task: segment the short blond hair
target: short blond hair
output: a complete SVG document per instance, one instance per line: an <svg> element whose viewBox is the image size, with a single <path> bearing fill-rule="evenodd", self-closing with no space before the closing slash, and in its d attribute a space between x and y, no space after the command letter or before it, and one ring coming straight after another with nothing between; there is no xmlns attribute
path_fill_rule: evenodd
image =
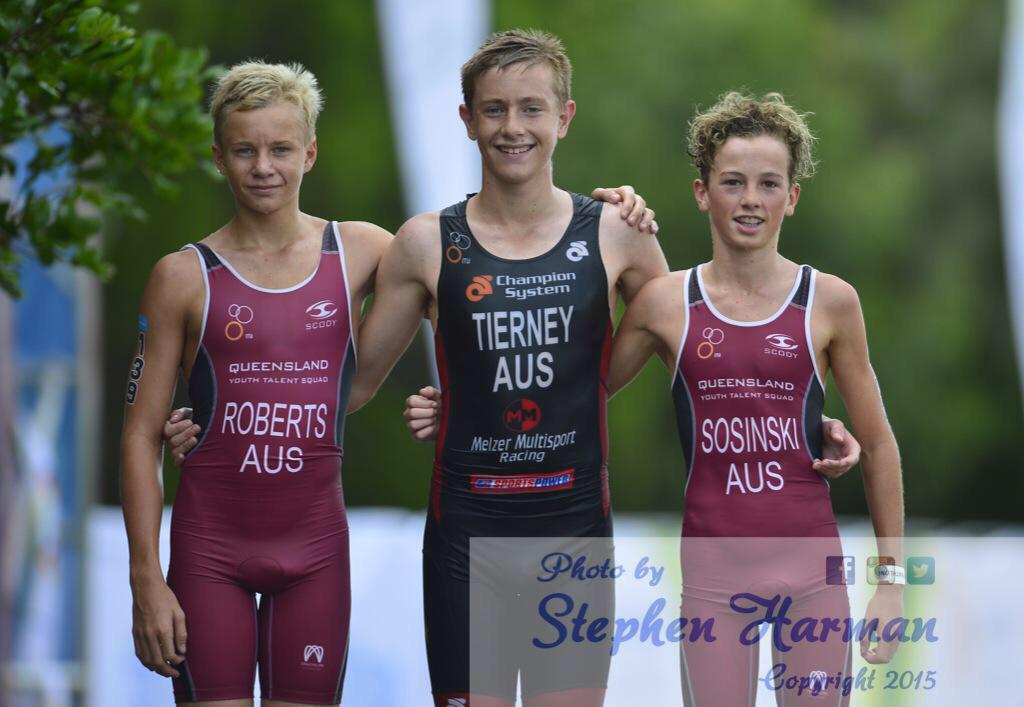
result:
<svg viewBox="0 0 1024 707"><path fill-rule="evenodd" d="M713 107L698 114L689 124L688 152L703 181L707 181L718 150L730 136L751 137L767 135L780 139L788 148L790 157L788 175L791 184L813 176L816 166L812 148L816 139L805 121L809 113L800 113L787 103L781 94L772 91L759 98L734 90L722 95Z"/></svg>
<svg viewBox="0 0 1024 707"><path fill-rule="evenodd" d="M555 78L555 94L562 105L571 98L572 67L561 40L552 34L537 29L514 29L493 34L461 68L461 81L464 103L468 108L472 108L476 80L490 69L501 70L511 65L522 64L529 66L544 63L551 67Z"/></svg>
<svg viewBox="0 0 1024 707"><path fill-rule="evenodd" d="M314 138L317 119L323 104L323 97L314 75L298 63L282 64L270 64L256 59L233 65L217 82L210 103L210 113L214 123L214 140L220 145L220 131L227 114L236 110L251 110L282 101L291 103L300 109L306 130L306 145L310 144Z"/></svg>

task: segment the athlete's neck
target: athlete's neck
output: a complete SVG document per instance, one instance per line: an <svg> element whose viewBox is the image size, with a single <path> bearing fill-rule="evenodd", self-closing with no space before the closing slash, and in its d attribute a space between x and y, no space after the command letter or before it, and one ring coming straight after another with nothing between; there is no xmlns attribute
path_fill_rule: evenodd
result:
<svg viewBox="0 0 1024 707"><path fill-rule="evenodd" d="M307 233L311 217L295 209L280 209L270 214L264 214L242 209L237 210L232 219L223 227L222 232L233 248L266 252L275 252L287 247L303 239Z"/></svg>
<svg viewBox="0 0 1024 707"><path fill-rule="evenodd" d="M781 281L792 282L796 265L771 248L743 251L726 247L716 241L713 246L713 258L701 271L703 280L711 286L720 286L748 295L770 292Z"/></svg>
<svg viewBox="0 0 1024 707"><path fill-rule="evenodd" d="M529 231L533 227L559 217L565 206L566 193L553 185L549 171L544 179L536 178L520 184L512 184L498 180L485 173L481 190L471 203L472 218L493 226L506 228L511 227L518 231Z"/></svg>

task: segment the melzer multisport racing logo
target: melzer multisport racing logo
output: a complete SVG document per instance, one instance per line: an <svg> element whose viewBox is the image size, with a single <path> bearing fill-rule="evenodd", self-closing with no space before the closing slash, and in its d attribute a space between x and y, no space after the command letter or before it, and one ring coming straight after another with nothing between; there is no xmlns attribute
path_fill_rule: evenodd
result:
<svg viewBox="0 0 1024 707"><path fill-rule="evenodd" d="M309 330L333 327L337 326L337 319L333 318L337 311L337 306L330 300L322 300L309 306L305 311L314 321L305 323L305 329Z"/></svg>
<svg viewBox="0 0 1024 707"><path fill-rule="evenodd" d="M542 492L573 487L575 469L568 469L554 473L497 476L475 475L471 476L471 487L473 492L482 493L513 493Z"/></svg>
<svg viewBox="0 0 1024 707"><path fill-rule="evenodd" d="M535 428L541 422L541 407L533 401L525 398L514 400L504 408L502 415L502 421L505 427L514 432L526 432Z"/></svg>
<svg viewBox="0 0 1024 707"><path fill-rule="evenodd" d="M493 289L492 285L493 277L492 275L473 276L473 280L466 290L466 298L472 302L479 302L486 296L493 294Z"/></svg>
<svg viewBox="0 0 1024 707"><path fill-rule="evenodd" d="M763 353L771 355L780 356L790 358L795 358L799 355L794 351L799 347L790 335L776 333L765 336L765 342L770 345L764 348Z"/></svg>
<svg viewBox="0 0 1024 707"><path fill-rule="evenodd" d="M243 336L247 339L253 339L252 333L246 333L245 326L253 321L254 315L253 311L249 306L236 304L231 304L228 309L228 315L232 318L225 326L225 335L228 340L234 341L240 340Z"/></svg>

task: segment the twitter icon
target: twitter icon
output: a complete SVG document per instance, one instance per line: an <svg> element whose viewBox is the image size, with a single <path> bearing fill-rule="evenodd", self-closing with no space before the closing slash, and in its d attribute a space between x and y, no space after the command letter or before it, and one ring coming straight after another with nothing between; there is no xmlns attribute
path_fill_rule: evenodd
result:
<svg viewBox="0 0 1024 707"><path fill-rule="evenodd" d="M906 577L907 584L927 585L934 584L935 578L935 561L933 557L929 556L914 556L907 558Z"/></svg>

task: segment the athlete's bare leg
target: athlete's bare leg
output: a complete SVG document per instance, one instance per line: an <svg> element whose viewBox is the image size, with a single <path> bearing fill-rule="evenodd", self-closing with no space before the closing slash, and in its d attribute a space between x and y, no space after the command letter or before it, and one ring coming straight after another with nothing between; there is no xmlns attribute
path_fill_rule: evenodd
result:
<svg viewBox="0 0 1024 707"><path fill-rule="evenodd" d="M243 699L221 700L211 701L181 702L176 703L177 707L253 707L255 701L251 698Z"/></svg>
<svg viewBox="0 0 1024 707"><path fill-rule="evenodd" d="M307 703L300 703L275 700L261 700L261 707L316 707L318 706Z"/></svg>
<svg viewBox="0 0 1024 707"><path fill-rule="evenodd" d="M524 700L524 707L603 707L606 689L602 688L581 688L537 695Z"/></svg>

